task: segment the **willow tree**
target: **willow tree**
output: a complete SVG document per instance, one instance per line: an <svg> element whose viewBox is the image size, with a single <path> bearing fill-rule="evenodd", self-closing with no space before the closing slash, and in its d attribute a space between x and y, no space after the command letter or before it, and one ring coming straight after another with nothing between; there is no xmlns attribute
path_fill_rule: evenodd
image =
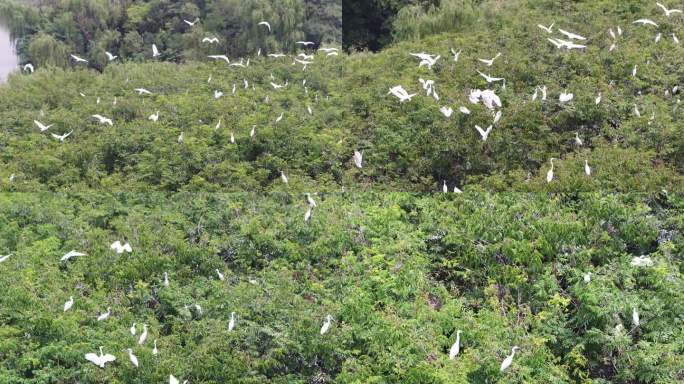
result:
<svg viewBox="0 0 684 384"><path fill-rule="evenodd" d="M69 50L67 45L59 41L52 36L44 33L39 33L32 38L28 45L28 54L33 64L39 67L48 66L56 66L65 67L68 63Z"/></svg>

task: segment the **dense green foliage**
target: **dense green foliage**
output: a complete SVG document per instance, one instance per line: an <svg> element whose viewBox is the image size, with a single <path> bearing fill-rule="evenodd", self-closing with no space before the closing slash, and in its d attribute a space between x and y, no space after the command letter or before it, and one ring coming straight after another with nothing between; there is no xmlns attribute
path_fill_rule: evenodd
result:
<svg viewBox="0 0 684 384"><path fill-rule="evenodd" d="M396 42L376 55L365 52L334 56L307 48L313 58L305 68L291 57L255 56L254 49L291 50L292 39L333 34L339 8L327 1L138 1L118 3L70 0L24 8L1 2L22 29L24 53L36 62L36 73L15 73L0 88L0 258L0 303L0 383L166 383L170 374L193 383L379 383L426 384L468 383L669 384L684 381L684 123L676 84L684 85L684 49L667 38L654 45L654 29L631 25L634 18L653 17L664 36L681 31L683 17L666 19L653 4L635 0L558 2L549 0L408 2L372 0L354 11L372 18L376 10L390 10L382 25L382 43ZM589 37L585 51L556 51L536 25L553 23ZM485 142L474 129L492 123L492 112L467 100L470 89L493 89L502 99L502 117ZM221 48L232 57L244 55L244 68L210 60L199 42L209 27L232 41ZM118 359L101 370L83 357L101 346ZM133 323L149 325L150 338L142 346L128 331ZM416 96L404 104L386 92L399 83ZM433 68L418 67L418 51L443 56ZM69 53L84 52L94 65L69 67ZM279 32L267 37L253 24L268 17ZM625 33L612 53L608 29L621 25ZM501 374L498 367L514 345L521 346L508 370ZM427 96L418 79L434 80L440 100ZM477 71L507 78L506 87L487 84ZM134 252L118 254L109 248L114 240L129 241ZM131 59L103 66L105 48ZM462 330L460 354L452 361L447 357L458 330ZM533 102L530 97L536 86L547 85L550 98ZM142 62L153 41L163 50L160 59ZM575 94L573 102L560 103L557 96L565 89ZM638 256L650 257L654 265L639 267L631 263ZM352 159L353 150L363 151L363 167L357 169ZM181 20L199 16L202 22L189 31ZM88 254L61 262L60 257L73 249ZM553 181L545 181L551 156L556 158ZM328 334L318 333L327 315L334 317ZM132 348L141 365L134 368L124 349ZM308 191L317 203L306 222ZM477 60L503 53L490 68ZM465 193L440 193L443 182ZM112 126L98 123L93 114L112 118ZM448 119L438 109L451 106L456 112ZM71 295L76 303L68 312L61 309ZM96 318L110 307L112 316L101 322ZM233 311L238 319L234 330L227 329ZM42 133L33 120L53 125ZM314 15L320 22L302 22L304 15ZM634 308L640 313L640 325L631 320ZM457 63L449 49L463 50ZM458 106L468 106L471 115L459 114ZM584 160L592 166L591 176L584 173ZM52 137L72 131L62 142ZM160 354L151 354L154 339ZM153 94L135 93L141 86ZM158 122L147 118L158 111Z"/></svg>
<svg viewBox="0 0 684 384"><path fill-rule="evenodd" d="M63 52L79 54L90 61L93 67L100 69L106 65L107 58L104 52L108 51L126 60L142 60L151 57L151 44L156 44L161 52L160 59L178 61L203 57L209 54L226 54L232 57L255 53L259 48L265 52L294 51L296 40L309 40L318 44L341 43L341 3L337 0L223 0L201 1L139 0L115 2L106 0L81 0L39 1L35 4L26 4L12 0L1 0L0 12L9 22L15 35L19 38L17 48L24 61L39 66L49 64L66 65L68 61ZM214 45L200 42L205 37L218 37L221 41ZM256 24L264 20L269 21L274 33ZM183 20L192 22L197 18L201 20L192 27Z"/></svg>

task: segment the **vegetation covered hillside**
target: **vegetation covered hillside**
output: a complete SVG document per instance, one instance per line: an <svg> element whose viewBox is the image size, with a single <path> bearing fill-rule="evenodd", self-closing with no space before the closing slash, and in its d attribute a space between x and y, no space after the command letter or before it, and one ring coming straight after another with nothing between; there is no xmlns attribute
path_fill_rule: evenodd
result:
<svg viewBox="0 0 684 384"><path fill-rule="evenodd" d="M326 22L297 27L302 4L325 6L326 1L103 2L88 0L43 2L36 9L10 7L26 29L23 36L48 57L0 85L0 290L0 383L91 384L203 383L374 383L431 384L471 383L666 384L684 382L684 144L680 84L684 87L682 14L667 15L651 1L468 1L374 1L355 11L391 8L394 17L381 25L392 37L357 36L392 44L377 53L342 53L335 44L296 44L308 27L324 34ZM94 39L62 34L78 24L79 10L109 21L93 28ZM210 24L234 42L192 51ZM139 48L127 52L121 34L102 46L102 35L139 32L145 28ZM188 31L184 20L199 8L200 23ZM273 34L264 34L263 15L269 15ZM647 17L659 26L633 22ZM106 49L122 57L108 60Z"/></svg>

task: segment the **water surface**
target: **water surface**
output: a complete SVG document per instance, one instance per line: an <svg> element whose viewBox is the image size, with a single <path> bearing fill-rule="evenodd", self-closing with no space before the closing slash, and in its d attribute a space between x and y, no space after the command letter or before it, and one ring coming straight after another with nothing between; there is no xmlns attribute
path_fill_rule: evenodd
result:
<svg viewBox="0 0 684 384"><path fill-rule="evenodd" d="M8 74L13 71L18 69L19 61L15 51L13 41L11 40L10 33L5 24L0 21L0 83L5 81Z"/></svg>

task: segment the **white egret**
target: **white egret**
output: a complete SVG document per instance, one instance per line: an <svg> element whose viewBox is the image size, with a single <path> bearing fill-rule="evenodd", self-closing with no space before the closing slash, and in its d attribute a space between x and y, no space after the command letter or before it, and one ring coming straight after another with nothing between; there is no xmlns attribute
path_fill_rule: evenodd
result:
<svg viewBox="0 0 684 384"><path fill-rule="evenodd" d="M34 124L39 128L41 132L43 132L47 130L55 124L46 125L39 121L35 120L34 119Z"/></svg>
<svg viewBox="0 0 684 384"><path fill-rule="evenodd" d="M595 105L599 105L600 104L602 99L602 95L600 91L595 99Z"/></svg>
<svg viewBox="0 0 684 384"><path fill-rule="evenodd" d="M4 262L5 261L11 256L12 256L12 254L8 254L6 255L0 256L0 263Z"/></svg>
<svg viewBox="0 0 684 384"><path fill-rule="evenodd" d="M441 57L441 55L432 55L425 53L410 53L410 55L418 58L422 60L420 61L419 65L419 68L425 65L430 69L434 66Z"/></svg>
<svg viewBox="0 0 684 384"><path fill-rule="evenodd" d="M157 346L157 341L155 338L154 343L154 344L152 352L153 355L157 355L159 352Z"/></svg>
<svg viewBox="0 0 684 384"><path fill-rule="evenodd" d="M547 99L547 87L545 86L541 87L540 88L541 93L542 91L542 96L541 100L544 101Z"/></svg>
<svg viewBox="0 0 684 384"><path fill-rule="evenodd" d="M223 96L223 92L218 90L214 90L214 99L218 99Z"/></svg>
<svg viewBox="0 0 684 384"><path fill-rule="evenodd" d="M639 314L636 308L637 307L634 307L632 313L632 324L635 328L640 326L640 319Z"/></svg>
<svg viewBox="0 0 684 384"><path fill-rule="evenodd" d="M675 44L679 44L680 42L678 38L675 34L676 33L672 33L672 37Z"/></svg>
<svg viewBox="0 0 684 384"><path fill-rule="evenodd" d="M235 312L231 312L231 315L230 320L228 326L228 331L230 332L234 329L236 321L235 316Z"/></svg>
<svg viewBox="0 0 684 384"><path fill-rule="evenodd" d="M453 191L453 192L458 194L463 193L461 189L460 189L456 186L454 186Z"/></svg>
<svg viewBox="0 0 684 384"><path fill-rule="evenodd" d="M576 132L575 135L574 141L577 146L581 146L583 145L583 141L582 140L579 136L578 132Z"/></svg>
<svg viewBox="0 0 684 384"><path fill-rule="evenodd" d="M550 162L551 166L549 170L547 172L546 179L547 183L549 183L553 180L554 176L554 162L553 164L554 158L550 158Z"/></svg>
<svg viewBox="0 0 684 384"><path fill-rule="evenodd" d="M450 48L450 50L454 58L453 62L458 62L461 52L462 54L462 50L461 48L458 52L456 51L452 48Z"/></svg>
<svg viewBox="0 0 684 384"><path fill-rule="evenodd" d="M304 222L308 222L311 217L312 213L312 208L313 207L309 206L306 211L304 217Z"/></svg>
<svg viewBox="0 0 684 384"><path fill-rule="evenodd" d="M654 41L656 44L660 41L662 37L662 33L658 33L655 38Z"/></svg>
<svg viewBox="0 0 684 384"><path fill-rule="evenodd" d="M275 53L274 54L270 54L266 55L269 57L278 58L284 57L288 56L282 53Z"/></svg>
<svg viewBox="0 0 684 384"><path fill-rule="evenodd" d="M110 249L114 250L117 254L121 254L125 252L131 253L132 249L131 245L127 242L124 243L126 244L122 244L119 240L115 240L110 246Z"/></svg>
<svg viewBox="0 0 684 384"><path fill-rule="evenodd" d="M641 114L639 110L637 105L635 103L634 105L634 110L633 108L636 117L639 118L641 117Z"/></svg>
<svg viewBox="0 0 684 384"><path fill-rule="evenodd" d="M532 101L536 101L536 100L538 97L538 91L539 91L538 87L536 87L534 92L532 96Z"/></svg>
<svg viewBox="0 0 684 384"><path fill-rule="evenodd" d="M482 129L479 125L475 125L476 130L477 130L480 135L482 139L482 141L486 141L493 128L493 125L490 125L486 130Z"/></svg>
<svg viewBox="0 0 684 384"><path fill-rule="evenodd" d="M633 22L633 24L651 25L657 27L658 27L658 24L653 21L649 19L640 19Z"/></svg>
<svg viewBox="0 0 684 384"><path fill-rule="evenodd" d="M558 28L558 31L562 34L566 36L570 39L574 40L578 40L582 41L587 39L586 38L580 35L566 31L562 29Z"/></svg>
<svg viewBox="0 0 684 384"><path fill-rule="evenodd" d="M82 58L78 56L72 54L70 55L77 63L80 62L88 63L88 60Z"/></svg>
<svg viewBox="0 0 684 384"><path fill-rule="evenodd" d="M553 27L555 23L552 23L551 25L547 27L541 24L537 24L538 27L543 30L547 32L548 33L552 33L553 31Z"/></svg>
<svg viewBox="0 0 684 384"><path fill-rule="evenodd" d="M136 323L134 322L130 328L129 330L131 334L135 336L136 334Z"/></svg>
<svg viewBox="0 0 684 384"><path fill-rule="evenodd" d="M212 44L217 43L219 43L219 39L217 37L213 37L209 38L210 37L204 37L201 42L206 43Z"/></svg>
<svg viewBox="0 0 684 384"><path fill-rule="evenodd" d="M559 101L562 103L570 101L574 98L574 94L570 93L568 93L565 91L563 91L559 96Z"/></svg>
<svg viewBox="0 0 684 384"><path fill-rule="evenodd" d="M276 124L280 122L283 118L284 116L284 112L280 112L282 113L276 118L275 122Z"/></svg>
<svg viewBox="0 0 684 384"><path fill-rule="evenodd" d="M270 84L273 88L274 89L279 89L283 88L288 84L280 85L282 84L277 84L273 82L270 82Z"/></svg>
<svg viewBox="0 0 684 384"><path fill-rule="evenodd" d="M159 118L159 111L156 111L156 113L152 114L148 117L148 120L155 122L157 122Z"/></svg>
<svg viewBox="0 0 684 384"><path fill-rule="evenodd" d="M451 107L443 106L438 110L446 117L449 118L453 114L453 110Z"/></svg>
<svg viewBox="0 0 684 384"><path fill-rule="evenodd" d="M184 140L184 133L182 130L177 139L177 141L178 143L182 143Z"/></svg>
<svg viewBox="0 0 684 384"><path fill-rule="evenodd" d="M34 66L30 63L28 63L23 66L23 70L32 73L34 72Z"/></svg>
<svg viewBox="0 0 684 384"><path fill-rule="evenodd" d="M583 281L586 283L590 283L591 279L591 272L588 272L583 275Z"/></svg>
<svg viewBox="0 0 684 384"><path fill-rule="evenodd" d="M469 115L471 114L471 112L468 108L464 106L460 106L459 109L460 112L464 114Z"/></svg>
<svg viewBox="0 0 684 384"><path fill-rule="evenodd" d="M116 357L110 354L104 354L102 345L99 349L100 354L98 355L95 353L89 353L85 354L85 358L89 361L97 365L101 368L104 368L106 363L112 362L116 360Z"/></svg>
<svg viewBox="0 0 684 384"><path fill-rule="evenodd" d="M237 88L236 83L234 83L232 89L232 94L235 95Z"/></svg>
<svg viewBox="0 0 684 384"><path fill-rule="evenodd" d="M328 314L326 317L326 319L320 330L320 335L324 335L329 329L331 325L332 320L332 316Z"/></svg>
<svg viewBox="0 0 684 384"><path fill-rule="evenodd" d="M221 120L220 118L215 126L215 130L216 130L220 129L221 125Z"/></svg>
<svg viewBox="0 0 684 384"><path fill-rule="evenodd" d="M138 343L139 345L143 345L144 344L146 340L148 335L148 331L147 324L143 324L144 329L139 338Z"/></svg>
<svg viewBox="0 0 684 384"><path fill-rule="evenodd" d="M478 57L478 60L488 66L492 66L494 62L497 58L501 56L501 54L500 52L496 54L496 56L491 59L479 59Z"/></svg>
<svg viewBox="0 0 684 384"><path fill-rule="evenodd" d="M462 332L461 330L457 330L456 339L453 345L451 346L449 354L449 359L452 360L456 358L460 351L460 335Z"/></svg>
<svg viewBox="0 0 684 384"><path fill-rule="evenodd" d="M133 354L133 352L131 348L128 348L127 350L131 363L137 368L139 365L137 357Z"/></svg>
<svg viewBox="0 0 684 384"><path fill-rule="evenodd" d="M500 120L502 116L502 111L498 110L500 111L497 111L494 117L493 124L494 125L496 125Z"/></svg>
<svg viewBox="0 0 684 384"><path fill-rule="evenodd" d="M61 257L60 261L64 261L68 260L73 257L84 256L87 254L79 252L72 250L70 251Z"/></svg>
<svg viewBox="0 0 684 384"><path fill-rule="evenodd" d="M148 90L144 88L135 88L134 91L138 92L139 95L148 94L146 95L150 95L153 93Z"/></svg>
<svg viewBox="0 0 684 384"><path fill-rule="evenodd" d="M189 21L185 19L182 21L188 25L192 27L193 26L198 22L201 20L197 17L194 21Z"/></svg>
<svg viewBox="0 0 684 384"><path fill-rule="evenodd" d="M229 58L225 55L209 55L206 57L216 60L223 60L228 64L230 64L230 62Z"/></svg>
<svg viewBox="0 0 684 384"><path fill-rule="evenodd" d="M615 40L617 39L617 35L616 37L615 33L611 27L609 30L609 33L612 39Z"/></svg>
<svg viewBox="0 0 684 384"><path fill-rule="evenodd" d="M256 125L253 125L250 131L250 138L253 138L255 136L256 132Z"/></svg>
<svg viewBox="0 0 684 384"><path fill-rule="evenodd" d="M302 45L306 47L310 46L308 45L313 45L316 43L309 41L296 41L295 44Z"/></svg>
<svg viewBox="0 0 684 384"><path fill-rule="evenodd" d="M272 31L270 23L266 21L262 21L258 23L258 25L262 25L267 27L270 34L271 30Z"/></svg>
<svg viewBox="0 0 684 384"><path fill-rule="evenodd" d="M486 81L488 83L496 82L501 81L505 81L505 78L499 78L490 76L479 71L477 71Z"/></svg>
<svg viewBox="0 0 684 384"><path fill-rule="evenodd" d="M220 281L224 281L225 279L224 274L223 274L218 270L220 269L215 269L215 273L216 272L218 277Z"/></svg>
<svg viewBox="0 0 684 384"><path fill-rule="evenodd" d="M169 384L179 384L179 380L172 375L170 375L169 380ZM187 384L188 382L188 380L184 380L183 383L183 384Z"/></svg>
<svg viewBox="0 0 684 384"><path fill-rule="evenodd" d="M389 89L388 95L391 94L395 96L400 99L400 102L410 101L417 94L408 94L408 92L400 85L393 87Z"/></svg>
<svg viewBox="0 0 684 384"><path fill-rule="evenodd" d="M589 160L585 159L584 170L586 175L589 176L591 175L591 169L589 165L588 166L588 161Z"/></svg>
<svg viewBox="0 0 684 384"><path fill-rule="evenodd" d="M115 55L114 55L111 53L107 51L105 51L105 53L108 59L108 61L112 61L116 59L117 58L119 57Z"/></svg>
<svg viewBox="0 0 684 384"><path fill-rule="evenodd" d="M63 308L63 312L66 312L72 308L74 304L74 301L73 296L70 296L69 300L64 303Z"/></svg>
<svg viewBox="0 0 684 384"><path fill-rule="evenodd" d="M152 44L152 53L153 51L152 57L156 57L160 56L160 54L156 45L157 44Z"/></svg>
<svg viewBox="0 0 684 384"><path fill-rule="evenodd" d="M340 54L337 52L331 52L326 54L327 57L333 56L337 56Z"/></svg>
<svg viewBox="0 0 684 384"><path fill-rule="evenodd" d="M169 287L169 283L168 274L167 272L164 272L164 278L163 283L164 287Z"/></svg>
<svg viewBox="0 0 684 384"><path fill-rule="evenodd" d="M618 36L622 36L623 32L620 26L617 26L617 28Z"/></svg>
<svg viewBox="0 0 684 384"><path fill-rule="evenodd" d="M357 168L361 169L363 165L363 154L357 150L354 150L353 157L353 161L355 165Z"/></svg>
<svg viewBox="0 0 684 384"><path fill-rule="evenodd" d="M513 360L515 353L519 348L518 346L514 346L511 350L511 354L504 359L502 363L500 368L500 372L502 372L506 370L511 364Z"/></svg>
<svg viewBox="0 0 684 384"><path fill-rule="evenodd" d="M73 131L72 129L71 131L62 135L58 135L53 133L52 136L53 137L61 142L65 142L63 141L74 132Z"/></svg>
<svg viewBox="0 0 684 384"><path fill-rule="evenodd" d="M317 50L322 51L328 53L334 52L339 50L338 48L330 47L322 47Z"/></svg>
<svg viewBox="0 0 684 384"><path fill-rule="evenodd" d="M315 201L312 197L310 193L306 192L308 193L305 193L306 200L309 206L313 208L315 208L317 205Z"/></svg>
<svg viewBox="0 0 684 384"><path fill-rule="evenodd" d="M312 109L310 105L307 105L307 113L308 111L309 115L312 115L313 113Z"/></svg>
<svg viewBox="0 0 684 384"><path fill-rule="evenodd" d="M103 321L107 319L110 316L111 312L111 308L109 307L107 307L107 311L101 314L97 317L97 321Z"/></svg>
<svg viewBox="0 0 684 384"><path fill-rule="evenodd" d="M289 180L288 178L283 171L280 171L280 176L283 183L287 185L289 184Z"/></svg>
<svg viewBox="0 0 684 384"><path fill-rule="evenodd" d="M14 181L16 177L17 176L13 173L12 173L9 178L9 182L11 183L14 182ZM2 261L1 259L0 262Z"/></svg>
<svg viewBox="0 0 684 384"><path fill-rule="evenodd" d="M636 77L637 73L637 70L638 66L636 65L635 64L632 70L632 77Z"/></svg>
<svg viewBox="0 0 684 384"><path fill-rule="evenodd" d="M669 17L673 14L678 13L682 13L682 10L680 9L669 9L667 8L662 4L658 2L655 4L662 9L667 17Z"/></svg>
<svg viewBox="0 0 684 384"><path fill-rule="evenodd" d="M650 257L645 255L640 255L642 256L636 256L632 258L630 265L640 267L645 266L651 266L653 265L653 261Z"/></svg>
<svg viewBox="0 0 684 384"><path fill-rule="evenodd" d="M444 182L443 180L442 192L444 193L448 193L448 187L445 180Z"/></svg>
<svg viewBox="0 0 684 384"><path fill-rule="evenodd" d="M98 120L100 124L107 124L111 126L113 126L113 122L112 119L106 117L99 114L96 114L92 115L92 117Z"/></svg>
<svg viewBox="0 0 684 384"><path fill-rule="evenodd" d="M547 38L547 40L553 44L557 49L560 49L565 45L558 40L559 39L551 38Z"/></svg>

